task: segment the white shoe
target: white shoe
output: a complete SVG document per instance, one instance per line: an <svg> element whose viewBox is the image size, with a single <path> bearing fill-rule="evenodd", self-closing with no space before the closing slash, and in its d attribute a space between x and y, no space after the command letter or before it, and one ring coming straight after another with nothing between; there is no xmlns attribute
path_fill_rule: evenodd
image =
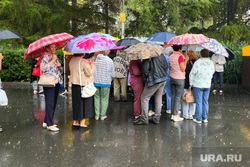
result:
<svg viewBox="0 0 250 167"><path fill-rule="evenodd" d="M191 120L193 120L193 115L188 115L188 119Z"/></svg>
<svg viewBox="0 0 250 167"><path fill-rule="evenodd" d="M107 117L108 116L105 116L101 117L101 120L105 120Z"/></svg>
<svg viewBox="0 0 250 167"><path fill-rule="evenodd" d="M195 122L199 124L203 123L200 121L195 120L197 119L193 119L193 122Z"/></svg>
<svg viewBox="0 0 250 167"><path fill-rule="evenodd" d="M54 132L60 131L58 130L60 129L55 126L50 126L46 128L48 129L47 130Z"/></svg>
<svg viewBox="0 0 250 167"><path fill-rule="evenodd" d="M47 128L47 123L43 122L43 126L42 124L43 128ZM55 123L53 126L57 127L57 125Z"/></svg>
<svg viewBox="0 0 250 167"><path fill-rule="evenodd" d="M35 90L32 92L35 94L37 94L37 91Z"/></svg>
<svg viewBox="0 0 250 167"><path fill-rule="evenodd" d="M214 93L212 94L216 94L217 92L218 91L214 89L212 92Z"/></svg>
<svg viewBox="0 0 250 167"><path fill-rule="evenodd" d="M148 116L152 116L156 113L153 112L150 112L149 111Z"/></svg>
<svg viewBox="0 0 250 167"><path fill-rule="evenodd" d="M183 121L184 119L183 118L178 116L178 117L173 116L173 121L175 122L179 121Z"/></svg>
<svg viewBox="0 0 250 167"><path fill-rule="evenodd" d="M224 92L221 90L218 92L221 94Z"/></svg>
<svg viewBox="0 0 250 167"><path fill-rule="evenodd" d="M166 111L167 114L171 114L171 110L169 109L167 110Z"/></svg>
<svg viewBox="0 0 250 167"><path fill-rule="evenodd" d="M202 121L204 122L202 123L208 123L208 120L206 119Z"/></svg>
<svg viewBox="0 0 250 167"><path fill-rule="evenodd" d="M183 115L184 120L185 119L189 119L189 115Z"/></svg>
<svg viewBox="0 0 250 167"><path fill-rule="evenodd" d="M175 116L171 115L171 120L175 119L173 117Z"/></svg>

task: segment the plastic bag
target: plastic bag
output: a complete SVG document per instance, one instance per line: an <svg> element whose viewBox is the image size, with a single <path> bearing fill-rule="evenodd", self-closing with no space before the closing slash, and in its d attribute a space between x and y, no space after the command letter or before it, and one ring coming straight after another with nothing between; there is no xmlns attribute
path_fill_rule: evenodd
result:
<svg viewBox="0 0 250 167"><path fill-rule="evenodd" d="M0 89L0 106L7 106L8 104L8 99L6 94L4 90Z"/></svg>

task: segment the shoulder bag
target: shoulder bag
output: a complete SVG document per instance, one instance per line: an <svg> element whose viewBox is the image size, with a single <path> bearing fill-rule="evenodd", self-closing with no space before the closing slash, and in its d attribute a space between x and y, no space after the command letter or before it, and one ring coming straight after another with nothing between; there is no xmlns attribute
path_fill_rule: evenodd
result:
<svg viewBox="0 0 250 167"><path fill-rule="evenodd" d="M184 94L183 101L187 103L195 103L195 101L193 93L191 89L191 86L190 86L187 92Z"/></svg>
<svg viewBox="0 0 250 167"><path fill-rule="evenodd" d="M45 87L55 87L55 76L51 74L47 73L43 73L40 77L38 84L39 85ZM53 69L53 73L54 75L54 71Z"/></svg>
<svg viewBox="0 0 250 167"><path fill-rule="evenodd" d="M85 82L85 86L82 86L81 77L80 65L81 59L79 62L79 76L80 80L81 92L81 97L84 98L88 98L94 95L97 89L96 88L93 83L88 83L87 79Z"/></svg>

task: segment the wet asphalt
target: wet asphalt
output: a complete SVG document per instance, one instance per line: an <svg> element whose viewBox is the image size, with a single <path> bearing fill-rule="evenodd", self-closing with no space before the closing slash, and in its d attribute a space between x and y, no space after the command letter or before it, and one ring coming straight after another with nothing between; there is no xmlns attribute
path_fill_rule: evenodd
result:
<svg viewBox="0 0 250 167"><path fill-rule="evenodd" d="M250 154L250 94L243 91L239 85L225 85L224 92L222 95L210 93L209 104L209 123L197 124L190 120L185 120L182 122L174 122L170 120L170 115L165 114L165 110L163 107L160 124L137 125L133 125L133 97L129 94L129 100L126 102L114 102L111 96L107 114L108 118L103 121L97 121L92 118L88 122L90 125L90 129L84 132L71 130L72 121L72 112L71 93L64 96L59 95L58 101L54 117L54 121L60 129L59 133L50 132L42 128L42 124L45 113L45 103L43 95L34 95L30 83L9 83L5 82L3 85L9 100L9 105L5 107L0 107L0 121L3 131L0 135L0 166L3 167L29 166L44 167L60 166L65 167L77 166L96 167L116 166L123 167L152 167L157 166L161 167L166 166L177 167L196 166L219 166L214 162L206 162L205 165L200 162L192 162L194 159L194 148L204 149L211 148L218 148L221 150L228 148L245 148L242 153L244 156L243 162L250 165L249 159L244 158ZM233 163L224 162L221 166L229 166ZM237 164L240 166L246 166L242 164Z"/></svg>

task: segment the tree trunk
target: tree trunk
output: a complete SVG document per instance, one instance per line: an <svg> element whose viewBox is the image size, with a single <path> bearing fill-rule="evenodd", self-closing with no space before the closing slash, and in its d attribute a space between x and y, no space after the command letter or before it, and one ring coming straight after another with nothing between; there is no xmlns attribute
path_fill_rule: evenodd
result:
<svg viewBox="0 0 250 167"><path fill-rule="evenodd" d="M76 20L78 19L72 18L72 25L71 34L75 36L77 35L77 21ZM73 8L77 8L77 0L72 0L72 4Z"/></svg>
<svg viewBox="0 0 250 167"><path fill-rule="evenodd" d="M108 3L104 3L104 12L106 16L105 25L105 33L108 34L109 34L109 22L108 18L109 14L109 10Z"/></svg>

